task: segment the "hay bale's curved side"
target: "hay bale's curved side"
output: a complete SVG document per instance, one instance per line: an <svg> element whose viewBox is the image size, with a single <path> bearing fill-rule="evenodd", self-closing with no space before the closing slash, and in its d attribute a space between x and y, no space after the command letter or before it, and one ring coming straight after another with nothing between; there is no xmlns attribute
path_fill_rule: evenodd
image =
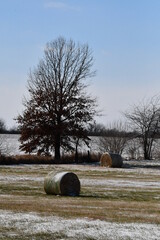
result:
<svg viewBox="0 0 160 240"><path fill-rule="evenodd" d="M44 181L44 189L47 194L61 195L72 196L78 196L80 192L80 182L76 174L75 174L71 172L62 172L58 173L52 172L48 174Z"/></svg>
<svg viewBox="0 0 160 240"><path fill-rule="evenodd" d="M118 167L116 168L122 167L123 163L123 160L120 154L116 154L110 153L110 154L112 161L112 167Z"/></svg>
<svg viewBox="0 0 160 240"><path fill-rule="evenodd" d="M61 179L66 172L60 173L51 172L45 177L44 182L44 189L47 194L53 194L57 195L61 194L60 187L60 183Z"/></svg>
<svg viewBox="0 0 160 240"><path fill-rule="evenodd" d="M110 167L122 167L123 163L123 160L121 156L122 155L110 153L107 152L103 154L102 155L100 159L100 164L101 166Z"/></svg>
<svg viewBox="0 0 160 240"><path fill-rule="evenodd" d="M107 152L106 152L103 154L102 155L100 159L100 165L103 166L107 167L111 167L112 164L112 160L109 153Z"/></svg>

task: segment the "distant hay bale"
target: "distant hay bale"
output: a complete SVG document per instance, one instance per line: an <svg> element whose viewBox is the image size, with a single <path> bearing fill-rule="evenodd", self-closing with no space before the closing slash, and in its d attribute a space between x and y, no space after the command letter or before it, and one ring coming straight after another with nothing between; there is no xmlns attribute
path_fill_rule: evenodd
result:
<svg viewBox="0 0 160 240"><path fill-rule="evenodd" d="M122 159L121 155L112 153L105 152L104 155L103 153L100 159L100 164L101 166L110 167L118 167L116 168L122 167L123 163L123 159Z"/></svg>
<svg viewBox="0 0 160 240"><path fill-rule="evenodd" d="M80 192L80 182L76 174L75 174L71 172L59 172L61 173L50 172L47 176L44 181L44 189L47 194L59 195L72 196L78 196Z"/></svg>
<svg viewBox="0 0 160 240"><path fill-rule="evenodd" d="M109 153L107 152L106 152L103 154L102 155L100 159L100 165L103 166L107 167L111 165L112 164L112 160Z"/></svg>

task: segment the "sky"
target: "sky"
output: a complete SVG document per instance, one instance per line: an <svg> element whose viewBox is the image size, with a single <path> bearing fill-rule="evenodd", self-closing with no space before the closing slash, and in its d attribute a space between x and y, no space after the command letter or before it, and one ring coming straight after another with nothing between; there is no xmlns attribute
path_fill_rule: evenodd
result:
<svg viewBox="0 0 160 240"><path fill-rule="evenodd" d="M51 41L61 36L67 39L71 39L82 44L87 43L93 52L94 62L93 69L97 72L95 77L90 80L90 85L88 90L93 96L97 97L99 107L104 115L97 118L96 121L105 125L123 118L122 113L145 97L152 97L160 92L160 0L70 0L0 0L0 101L0 118L4 120L8 128L10 128L16 125L14 118L23 111L23 99L27 94L27 81L29 71L37 65L42 57L46 43Z"/></svg>

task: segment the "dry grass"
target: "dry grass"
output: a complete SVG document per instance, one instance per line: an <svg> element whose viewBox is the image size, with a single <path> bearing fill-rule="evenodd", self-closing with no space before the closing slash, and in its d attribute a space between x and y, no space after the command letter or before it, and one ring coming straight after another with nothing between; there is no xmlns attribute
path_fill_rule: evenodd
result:
<svg viewBox="0 0 160 240"><path fill-rule="evenodd" d="M87 197L70 199L62 197L42 197L36 196L32 197L28 196L16 196L15 200L13 195L12 200L9 196L2 196L0 201L1 209L5 209L20 212L37 212L43 215L51 215L68 218L85 218L98 219L107 221L118 222L134 222L153 223L160 224L160 205L150 202L124 201L112 200L107 200L93 197Z"/></svg>
<svg viewBox="0 0 160 240"><path fill-rule="evenodd" d="M68 170L72 167L66 165L54 166L30 166L26 166L2 168L1 166L0 171L2 178L0 189L1 198L0 199L0 209L23 211L34 211L48 214L54 212L54 214L59 216L78 217L80 216L85 217L90 217L96 219L100 219L116 221L136 221L136 217L138 221L146 222L146 216L148 215L147 219L151 222L160 223L160 218L156 216L159 215L160 211L159 199L160 195L160 188L152 189L136 188L136 181L139 182L144 181L147 183L150 179L152 182L160 180L159 175L149 176L145 176L137 174L134 171L124 174L124 169L122 172L115 168L115 171L105 170L100 167L88 167L82 166L82 170L77 166L73 166L73 170L78 175L80 180L83 184L82 185L80 197L72 198L53 196L47 196L43 189L43 179L50 170L57 171ZM135 187L130 186L126 187L124 186L120 187L114 186L114 181L119 181L123 179L126 181L134 181ZM113 184L107 186L107 182L112 180ZM149 215L152 211L152 216ZM83 181L84 178L87 182Z"/></svg>
<svg viewBox="0 0 160 240"><path fill-rule="evenodd" d="M26 164L58 164L58 163L54 157L48 156L39 155L33 154L26 154L24 155L18 155L12 156L0 155L0 165L9 165ZM77 158L78 163L88 163L99 162L100 158L100 154L96 153L98 154L93 153L88 155L89 154L85 153L82 152L78 154L78 160ZM75 154L66 154L61 156L61 164L71 164L75 163Z"/></svg>
<svg viewBox="0 0 160 240"><path fill-rule="evenodd" d="M39 214L42 216L51 216L62 217L67 219L78 218L87 218L96 220L98 219L111 222L128 223L136 222L139 223L149 223L160 224L160 170L159 168L160 164L150 167L145 168L132 166L120 169L109 169L94 165L30 165L8 166L0 166L0 209L9 211L27 213L34 212ZM44 177L51 171L71 171L76 173L81 182L81 192L79 197L70 197L46 195L43 188L43 183Z"/></svg>

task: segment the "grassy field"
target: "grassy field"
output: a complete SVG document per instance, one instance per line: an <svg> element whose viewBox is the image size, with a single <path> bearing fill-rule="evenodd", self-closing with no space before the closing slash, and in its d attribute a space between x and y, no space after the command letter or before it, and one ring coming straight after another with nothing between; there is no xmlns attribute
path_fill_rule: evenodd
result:
<svg viewBox="0 0 160 240"><path fill-rule="evenodd" d="M2 240L17 239L15 240L24 239L89 239L105 239L159 239L160 233L160 162L152 161L125 161L123 168L117 169L104 168L97 165L30 165L0 166L0 239ZM77 174L81 183L81 192L79 197L69 197L48 195L44 192L43 185L44 177L51 171L71 171Z"/></svg>

